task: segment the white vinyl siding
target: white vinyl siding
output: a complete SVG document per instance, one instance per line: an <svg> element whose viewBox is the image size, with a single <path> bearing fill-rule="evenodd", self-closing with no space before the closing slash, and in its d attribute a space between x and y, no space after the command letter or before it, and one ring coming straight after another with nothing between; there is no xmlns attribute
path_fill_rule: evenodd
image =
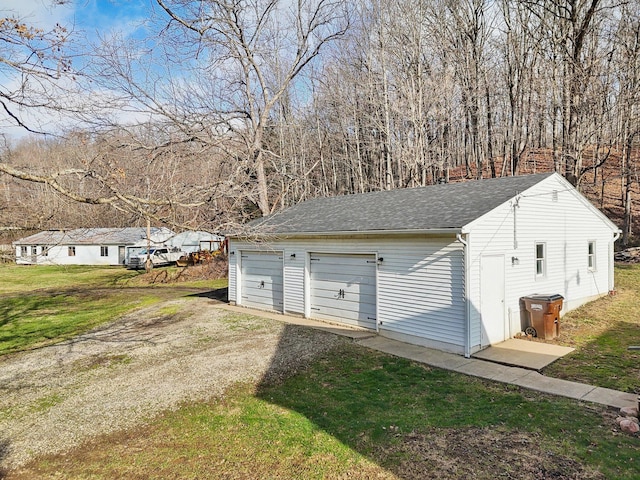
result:
<svg viewBox="0 0 640 480"><path fill-rule="evenodd" d="M118 247L109 248L106 256L100 256L101 250L99 245L49 245L47 246L41 246L41 254L18 259L16 263L32 263L52 265L101 265L105 266L114 265L121 265L118 256Z"/></svg>
<svg viewBox="0 0 640 480"><path fill-rule="evenodd" d="M284 288L287 293L284 305L285 312L303 314L305 310L304 297L305 273L305 251L292 250L287 252L284 258Z"/></svg>
<svg viewBox="0 0 640 480"><path fill-rule="evenodd" d="M384 258L379 268L379 316L381 323L379 329L401 335L414 336L435 342L463 346L465 336L464 259L462 245L447 239L432 239L419 244L396 245L399 247L380 255Z"/></svg>
<svg viewBox="0 0 640 480"><path fill-rule="evenodd" d="M240 303L237 297L238 293L237 288L237 280L240 276L237 270L239 266L237 260L239 253L235 245L232 241L229 241L228 262L229 267L228 278L228 297L229 301L235 303Z"/></svg>
<svg viewBox="0 0 640 480"><path fill-rule="evenodd" d="M452 237L408 236L393 238L386 236L363 236L359 238L336 238L283 239L268 245L258 245L231 239L230 251L257 248L283 249L284 263L284 307L286 312L312 317L310 285L311 252L340 255L355 254L369 255L380 260L377 264L377 319L380 334L416 343L430 345L459 353L463 352L465 333L464 261L463 246ZM229 296L231 300L237 299L237 282L242 273L234 266L231 254L229 273Z"/></svg>
<svg viewBox="0 0 640 480"><path fill-rule="evenodd" d="M480 273L479 264L481 255L502 254L508 259L505 270L505 307L508 317L510 337L521 331L522 321L520 307L520 297L533 294L560 294L565 298L562 314L592 299L607 294L609 287L608 269L589 270L585 258L585 244L587 240L594 241L596 258L609 258L609 249L613 241L613 226L604 220L592 206L561 178L551 177L520 194L517 201L508 202L470 224L470 259L471 347L480 346L482 326L480 314ZM545 243L545 276L536 276L536 243ZM554 189L557 193L557 202L553 198ZM519 261L511 261L512 256Z"/></svg>

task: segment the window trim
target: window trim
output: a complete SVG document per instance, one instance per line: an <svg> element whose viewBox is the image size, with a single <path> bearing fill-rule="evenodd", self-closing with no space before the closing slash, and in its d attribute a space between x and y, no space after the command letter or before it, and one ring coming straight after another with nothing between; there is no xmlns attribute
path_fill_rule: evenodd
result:
<svg viewBox="0 0 640 480"><path fill-rule="evenodd" d="M589 240L587 246L587 267L589 271L596 271L597 269L596 240Z"/></svg>
<svg viewBox="0 0 640 480"><path fill-rule="evenodd" d="M23 244L20 248L20 257L27 257L28 255L28 246L24 245Z"/></svg>
<svg viewBox="0 0 640 480"><path fill-rule="evenodd" d="M536 278L541 278L546 277L547 271L547 265L546 267L547 259L547 250L545 242L536 242L534 249L534 254L535 264L534 262L535 270L535 274ZM542 254L539 258L538 253L539 247L542 247Z"/></svg>
<svg viewBox="0 0 640 480"><path fill-rule="evenodd" d="M107 246L100 246L100 256L103 257L108 257L109 255L109 250L108 252L109 247Z"/></svg>

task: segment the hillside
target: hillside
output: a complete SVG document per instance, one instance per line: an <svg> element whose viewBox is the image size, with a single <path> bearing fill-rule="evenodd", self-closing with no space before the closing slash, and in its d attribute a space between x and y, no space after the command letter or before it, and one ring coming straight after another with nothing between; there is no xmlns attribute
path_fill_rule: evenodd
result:
<svg viewBox="0 0 640 480"><path fill-rule="evenodd" d="M599 209L618 226L622 229L624 218L624 180L622 175L621 158L618 152L612 152L606 163L598 169L596 174L592 171L586 173L582 178L577 188L586 197ZM550 172L554 170L551 152L547 150L534 151L520 163L519 175ZM640 188L637 178L632 187L632 228L633 236L630 240L630 245L636 245L640 240ZM464 165L450 170L450 182L466 181ZM490 177L491 173L488 164L483 170L484 179ZM501 175L503 165L497 161L496 166L497 175ZM472 169L472 175L475 176L475 170ZM633 157L638 157L638 152ZM509 175L508 171L505 175Z"/></svg>

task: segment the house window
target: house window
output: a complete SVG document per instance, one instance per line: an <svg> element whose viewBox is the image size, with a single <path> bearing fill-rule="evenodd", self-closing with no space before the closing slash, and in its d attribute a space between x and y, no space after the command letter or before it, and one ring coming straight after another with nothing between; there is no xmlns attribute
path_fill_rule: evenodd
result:
<svg viewBox="0 0 640 480"><path fill-rule="evenodd" d="M76 254L76 247L74 246L69 246L68 249L68 256L75 256Z"/></svg>
<svg viewBox="0 0 640 480"><path fill-rule="evenodd" d="M535 248L535 258L536 272L536 276L544 276L546 273L546 249L544 243L536 243Z"/></svg>
<svg viewBox="0 0 640 480"><path fill-rule="evenodd" d="M108 246L101 246L100 249L100 256L102 257L106 257L109 255L108 250Z"/></svg>
<svg viewBox="0 0 640 480"><path fill-rule="evenodd" d="M32 246L31 249L31 255L37 255L37 246Z"/></svg>
<svg viewBox="0 0 640 480"><path fill-rule="evenodd" d="M27 256L28 249L27 246L21 246L20 251L20 255L24 257Z"/></svg>
<svg viewBox="0 0 640 480"><path fill-rule="evenodd" d="M588 269L591 270L595 270L596 268L596 259L595 254L596 250L595 245L595 241L589 241L588 244Z"/></svg>
<svg viewBox="0 0 640 480"><path fill-rule="evenodd" d="M48 256L49 248L48 246L42 246L42 256Z"/></svg>

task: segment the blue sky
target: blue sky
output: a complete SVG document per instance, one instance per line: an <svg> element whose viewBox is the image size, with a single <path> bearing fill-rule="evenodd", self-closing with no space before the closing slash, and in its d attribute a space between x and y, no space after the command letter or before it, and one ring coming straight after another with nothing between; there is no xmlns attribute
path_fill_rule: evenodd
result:
<svg viewBox="0 0 640 480"><path fill-rule="evenodd" d="M148 18L155 4L154 0L65 0L5 0L0 0L0 17L16 17L33 27L48 31L58 23L73 32L72 44L79 50L88 49L90 44L97 41L98 37L107 38L117 32L122 39L142 36L141 25ZM62 120L50 112L14 108L14 112L33 128L42 131L52 131ZM19 139L28 133L20 127L11 126L14 122L9 121L0 114L0 134L8 134L13 138ZM73 65L77 68L82 68L83 59L74 55ZM10 82L6 85L10 90L12 79L5 77L1 81ZM71 51L67 50L68 53L78 53Z"/></svg>
<svg viewBox="0 0 640 480"><path fill-rule="evenodd" d="M139 23L147 17L152 5L152 0L72 0L60 5L55 5L56 1L44 0L2 0L0 10L2 16L13 14L21 18L30 24L44 29L51 28L56 22L82 33L89 38L93 38L96 32L107 33L116 30L126 32L136 28Z"/></svg>

